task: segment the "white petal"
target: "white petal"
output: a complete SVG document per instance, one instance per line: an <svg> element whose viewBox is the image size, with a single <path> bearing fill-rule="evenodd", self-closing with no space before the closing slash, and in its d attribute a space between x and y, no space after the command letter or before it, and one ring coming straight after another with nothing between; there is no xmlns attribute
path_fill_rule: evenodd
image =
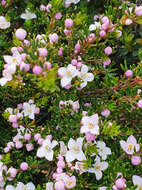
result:
<svg viewBox="0 0 142 190"><path fill-rule="evenodd" d="M4 57L4 61L9 64L13 63L12 62L12 56L6 55L4 56L2 57Z"/></svg>
<svg viewBox="0 0 142 190"><path fill-rule="evenodd" d="M47 146L51 147L51 142L49 138L46 138L46 140L44 140L42 144L44 147Z"/></svg>
<svg viewBox="0 0 142 190"><path fill-rule="evenodd" d="M66 68L64 67L62 67L58 69L59 76L60 74L62 77L65 76L66 72Z"/></svg>
<svg viewBox="0 0 142 190"><path fill-rule="evenodd" d="M46 190L53 190L53 182L49 182L47 183L46 184Z"/></svg>
<svg viewBox="0 0 142 190"><path fill-rule="evenodd" d="M81 73L84 74L82 73L87 73L88 71L88 66L87 65L83 65L81 68Z"/></svg>
<svg viewBox="0 0 142 190"><path fill-rule="evenodd" d="M87 84L87 82L85 81L79 85L81 86L79 87L84 88Z"/></svg>
<svg viewBox="0 0 142 190"><path fill-rule="evenodd" d="M21 15L20 17L23 19L26 19L26 14L24 13L22 14Z"/></svg>
<svg viewBox="0 0 142 190"><path fill-rule="evenodd" d="M134 185L138 185L140 188L142 185L142 177L135 175L134 176L133 174L132 179Z"/></svg>
<svg viewBox="0 0 142 190"><path fill-rule="evenodd" d="M127 142L127 143L135 145L137 142L137 141L133 135L132 135L128 137Z"/></svg>
<svg viewBox="0 0 142 190"><path fill-rule="evenodd" d="M7 187L6 185L6 190L14 190L15 189L12 185L8 185Z"/></svg>
<svg viewBox="0 0 142 190"><path fill-rule="evenodd" d="M71 162L76 159L75 158L75 157L72 151L67 151L66 156L65 155L66 159L67 162Z"/></svg>
<svg viewBox="0 0 142 190"><path fill-rule="evenodd" d="M94 80L94 75L91 73L87 73L87 75L86 80L90 82Z"/></svg>
<svg viewBox="0 0 142 190"><path fill-rule="evenodd" d="M91 24L89 27L90 32L91 31L96 30L96 25L95 24Z"/></svg>
<svg viewBox="0 0 142 190"><path fill-rule="evenodd" d="M90 131L87 126L82 126L80 130L80 133L85 133Z"/></svg>
<svg viewBox="0 0 142 190"><path fill-rule="evenodd" d="M86 160L86 157L84 153L82 152L84 151L80 151L80 153L76 155L77 160L80 161Z"/></svg>
<svg viewBox="0 0 142 190"><path fill-rule="evenodd" d="M68 143L68 148L71 149L72 149L72 146L73 148L76 144L76 141L73 139L71 137Z"/></svg>
<svg viewBox="0 0 142 190"><path fill-rule="evenodd" d="M31 182L30 182L26 185L27 189L28 190L34 190L35 189L35 185Z"/></svg>
<svg viewBox="0 0 142 190"><path fill-rule="evenodd" d="M104 170L108 168L108 163L106 162L102 162L100 163L101 167L101 170Z"/></svg>
<svg viewBox="0 0 142 190"><path fill-rule="evenodd" d="M50 161L54 160L53 159L53 152L54 154L53 150L49 151L48 151L45 156L46 159Z"/></svg>
<svg viewBox="0 0 142 190"><path fill-rule="evenodd" d="M37 157L40 157L41 158L45 156L45 149L42 147L40 147L37 151Z"/></svg>
<svg viewBox="0 0 142 190"><path fill-rule="evenodd" d="M72 79L72 78L63 77L61 80L61 86L64 87L68 85L69 83L70 85L70 83Z"/></svg>
<svg viewBox="0 0 142 190"><path fill-rule="evenodd" d="M100 171L95 171L96 179L99 180L102 178L102 172Z"/></svg>
<svg viewBox="0 0 142 190"><path fill-rule="evenodd" d="M2 78L0 78L0 85L3 86L8 82L8 79L4 77Z"/></svg>
<svg viewBox="0 0 142 190"><path fill-rule="evenodd" d="M78 144L81 149L82 147L82 145L84 138L81 138L81 137L77 139L77 144Z"/></svg>
<svg viewBox="0 0 142 190"><path fill-rule="evenodd" d="M58 142L55 140L53 140L51 144L51 148L54 148L57 144L58 146Z"/></svg>

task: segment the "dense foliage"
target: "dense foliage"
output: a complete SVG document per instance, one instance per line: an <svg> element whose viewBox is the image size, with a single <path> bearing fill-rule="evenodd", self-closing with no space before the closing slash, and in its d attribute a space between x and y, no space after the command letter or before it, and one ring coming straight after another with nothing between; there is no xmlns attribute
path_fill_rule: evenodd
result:
<svg viewBox="0 0 142 190"><path fill-rule="evenodd" d="M92 0L52 0L48 1L42 0L17 1L1 0L0 9L0 106L0 190L64 190L68 189L83 190L119 190L142 190L142 166L141 162L142 148L142 55L142 5L137 5L135 1L103 0L98 1Z"/></svg>

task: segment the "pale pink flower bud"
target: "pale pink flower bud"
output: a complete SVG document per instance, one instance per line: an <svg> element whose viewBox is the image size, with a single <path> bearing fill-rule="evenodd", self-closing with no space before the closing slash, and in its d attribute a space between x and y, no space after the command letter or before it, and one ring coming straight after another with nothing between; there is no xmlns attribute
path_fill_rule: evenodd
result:
<svg viewBox="0 0 142 190"><path fill-rule="evenodd" d="M141 157L139 156L132 156L131 159L131 163L134 165L139 165L141 162Z"/></svg>
<svg viewBox="0 0 142 190"><path fill-rule="evenodd" d="M26 143L26 147L27 151L31 151L35 148L34 147L32 143L28 143L27 145Z"/></svg>
<svg viewBox="0 0 142 190"><path fill-rule="evenodd" d="M55 187L54 185L55 189L56 190L65 190L65 185L63 181L62 180L58 180L60 181L55 182Z"/></svg>
<svg viewBox="0 0 142 190"><path fill-rule="evenodd" d="M38 133L37 132L34 136L34 138L37 142L41 137L42 136Z"/></svg>
<svg viewBox="0 0 142 190"><path fill-rule="evenodd" d="M66 19L65 22L65 26L68 27L72 27L73 25L73 20L71 19Z"/></svg>
<svg viewBox="0 0 142 190"><path fill-rule="evenodd" d="M29 141L31 138L31 134L27 133L25 133L24 138L25 140Z"/></svg>
<svg viewBox="0 0 142 190"><path fill-rule="evenodd" d="M107 47L104 49L104 53L107 55L113 54L112 53L112 48L111 47Z"/></svg>
<svg viewBox="0 0 142 190"><path fill-rule="evenodd" d="M63 15L59 12L55 14L55 18L58 20L60 20L62 16Z"/></svg>
<svg viewBox="0 0 142 190"><path fill-rule="evenodd" d="M106 38L106 32L103 30L102 29L99 33L100 37L104 38L105 36Z"/></svg>
<svg viewBox="0 0 142 190"><path fill-rule="evenodd" d="M38 49L39 53L39 56L43 57L47 56L48 52L46 48L40 48Z"/></svg>
<svg viewBox="0 0 142 190"><path fill-rule="evenodd" d="M27 163L26 162L22 162L20 165L20 168L22 171L26 171L28 168L29 167Z"/></svg>
<svg viewBox="0 0 142 190"><path fill-rule="evenodd" d="M39 74L42 72L42 68L40 66L36 65L33 67L33 73L38 75Z"/></svg>
<svg viewBox="0 0 142 190"><path fill-rule="evenodd" d="M142 6L136 6L135 11L134 11L137 16L142 16Z"/></svg>
<svg viewBox="0 0 142 190"><path fill-rule="evenodd" d="M125 72L125 76L128 77L128 78L133 76L133 71L132 70L128 70Z"/></svg>
<svg viewBox="0 0 142 190"><path fill-rule="evenodd" d="M15 35L19 40L24 40L26 37L27 33L24 29L20 28L16 30Z"/></svg>

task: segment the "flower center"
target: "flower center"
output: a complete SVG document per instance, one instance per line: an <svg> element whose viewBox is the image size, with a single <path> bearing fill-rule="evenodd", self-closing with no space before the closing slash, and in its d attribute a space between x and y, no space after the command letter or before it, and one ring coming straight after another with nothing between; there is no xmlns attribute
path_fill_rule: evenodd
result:
<svg viewBox="0 0 142 190"><path fill-rule="evenodd" d="M1 23L1 27L6 27L6 23Z"/></svg>
<svg viewBox="0 0 142 190"><path fill-rule="evenodd" d="M134 145L129 144L131 145L128 145L128 150L132 150L133 146Z"/></svg>
<svg viewBox="0 0 142 190"><path fill-rule="evenodd" d="M71 77L71 71L67 71L66 73L67 77Z"/></svg>
<svg viewBox="0 0 142 190"><path fill-rule="evenodd" d="M88 123L89 128L93 128L94 127L93 123L89 122L89 125Z"/></svg>
<svg viewBox="0 0 142 190"><path fill-rule="evenodd" d="M75 146L71 149L76 153L78 153L80 150L78 146Z"/></svg>
<svg viewBox="0 0 142 190"><path fill-rule="evenodd" d="M31 109L29 108L28 107L26 111L29 113L31 112Z"/></svg>
<svg viewBox="0 0 142 190"><path fill-rule="evenodd" d="M68 184L69 186L73 184L73 181L69 181Z"/></svg>
<svg viewBox="0 0 142 190"><path fill-rule="evenodd" d="M47 145L46 144L45 148L48 152L50 149L51 148Z"/></svg>
<svg viewBox="0 0 142 190"><path fill-rule="evenodd" d="M95 167L96 169L97 170L98 170L102 167L99 165Z"/></svg>
<svg viewBox="0 0 142 190"><path fill-rule="evenodd" d="M11 59L14 61L12 62L17 62L17 59L15 58Z"/></svg>
<svg viewBox="0 0 142 190"><path fill-rule="evenodd" d="M22 188L22 190L27 190L26 185L23 185Z"/></svg>

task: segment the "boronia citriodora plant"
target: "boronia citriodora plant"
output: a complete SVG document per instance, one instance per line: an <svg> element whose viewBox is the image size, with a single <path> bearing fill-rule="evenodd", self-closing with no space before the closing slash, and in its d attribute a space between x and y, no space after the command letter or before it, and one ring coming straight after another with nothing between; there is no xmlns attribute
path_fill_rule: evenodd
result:
<svg viewBox="0 0 142 190"><path fill-rule="evenodd" d="M1 72L0 81L1 118L0 125L1 134L0 141L0 190L65 190L69 189L80 190L142 190L142 166L141 161L142 147L142 78L142 6L133 1L124 1L114 0L108 1L64 0L36 1L14 2L2 0L0 7L0 37L1 47L0 68Z"/></svg>

